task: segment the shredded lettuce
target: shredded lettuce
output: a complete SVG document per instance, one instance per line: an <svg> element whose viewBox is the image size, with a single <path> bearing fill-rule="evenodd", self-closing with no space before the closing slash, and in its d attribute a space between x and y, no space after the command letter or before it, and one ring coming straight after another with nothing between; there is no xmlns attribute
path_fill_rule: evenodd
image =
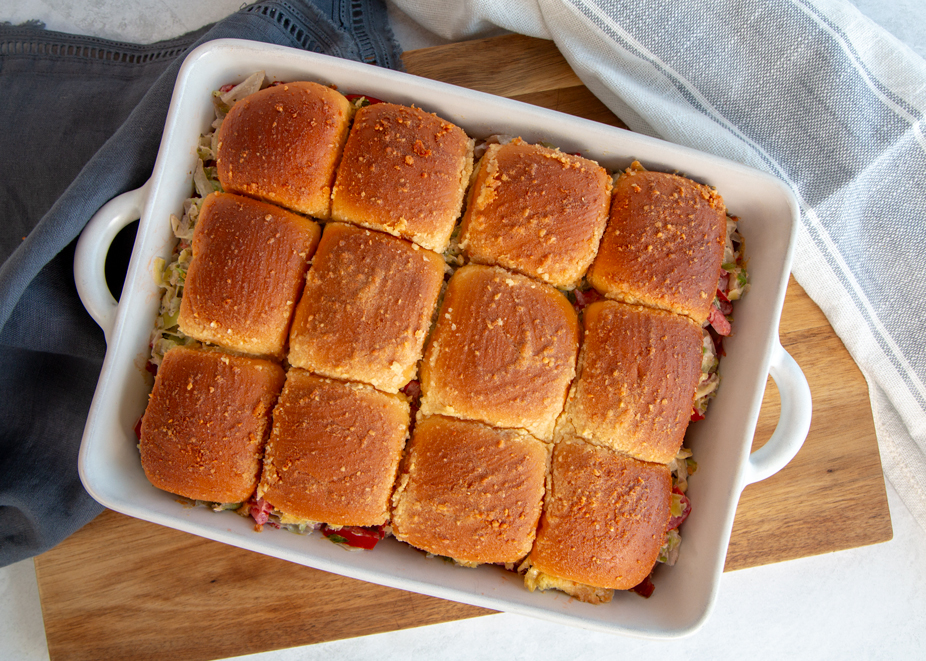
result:
<svg viewBox="0 0 926 661"><path fill-rule="evenodd" d="M242 507L242 503L238 502L234 503L222 503L197 499L193 499L177 495L176 500L186 507L192 508L195 507L205 507L217 512L232 510L237 511Z"/></svg>
<svg viewBox="0 0 926 661"><path fill-rule="evenodd" d="M208 174L203 161L199 158L193 172L193 181L197 197L205 197L213 192L222 190L217 177L216 168L209 168Z"/></svg>
<svg viewBox="0 0 926 661"><path fill-rule="evenodd" d="M703 328L701 373L695 396L693 408L700 415L704 415L711 399L715 396L720 383L720 376L717 371L720 362L715 349L714 343L707 329Z"/></svg>
<svg viewBox="0 0 926 661"><path fill-rule="evenodd" d="M483 140L477 141L474 148L474 158L478 160L484 155L490 145L495 144L503 145L512 141L516 136L505 134L494 134Z"/></svg>
<svg viewBox="0 0 926 661"><path fill-rule="evenodd" d="M265 72L259 71L250 75L243 81L229 90L225 92L218 90L214 91L212 99L217 120L224 119L225 115L229 112L236 102L257 91L266 86L266 79Z"/></svg>
<svg viewBox="0 0 926 661"><path fill-rule="evenodd" d="M683 493L687 492L688 484L687 478L697 470L697 464L692 457L692 451L686 447L682 447L679 451L674 459L668 464L672 477L672 481L673 487L677 488Z"/></svg>
<svg viewBox="0 0 926 661"><path fill-rule="evenodd" d="M178 322L183 287L189 262L192 258L192 249L188 240L180 240L170 263L161 258L155 259L154 277L156 284L163 289L158 317L156 318L151 338L151 362L155 365L159 366L166 352L176 346L200 345L199 343L183 334L179 329Z"/></svg>
<svg viewBox="0 0 926 661"><path fill-rule="evenodd" d="M737 228L738 218L727 216L726 235L722 269L728 273L725 295L730 302L740 299L749 289L743 238ZM709 331L711 321L706 321L703 328L701 373L695 396L694 410L699 416L704 416L711 400L716 394L721 380L718 371L720 359ZM715 298L715 305L726 314L728 320L733 321L730 315L731 303L721 303L719 298Z"/></svg>
<svg viewBox="0 0 926 661"><path fill-rule="evenodd" d="M738 218L728 217L727 222L725 246L722 267L729 275L727 298L731 301L739 300L749 289L748 274L746 268L744 245L744 240L737 227Z"/></svg>
<svg viewBox="0 0 926 661"><path fill-rule="evenodd" d="M660 550L656 561L670 566L674 565L678 558L681 541L681 536L676 529L666 532L666 540Z"/></svg>

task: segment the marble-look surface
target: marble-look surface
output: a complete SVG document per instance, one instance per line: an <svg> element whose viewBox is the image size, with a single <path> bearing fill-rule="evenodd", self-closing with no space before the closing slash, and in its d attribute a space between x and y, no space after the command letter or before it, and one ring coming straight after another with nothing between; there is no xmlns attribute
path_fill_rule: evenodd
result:
<svg viewBox="0 0 926 661"><path fill-rule="evenodd" d="M316 659L521 659L573 659L634 658L658 655L665 658L850 659L922 658L926 649L926 533L914 520L889 484L887 488L895 538L884 544L724 574L715 611L701 632L682 640L654 641L611 636L504 614L239 658L266 661L308 661ZM242 5L241 0L83 0L5 0L0 7L0 20L15 24L34 19L42 20L48 29L144 43L170 38L222 18ZM0 659L39 661L49 659L33 562L28 560L0 569ZM857 0L858 7L922 55L926 50L926 20L915 12L912 0L896 0L889 5L871 0ZM441 43L392 11L397 38L408 49Z"/></svg>

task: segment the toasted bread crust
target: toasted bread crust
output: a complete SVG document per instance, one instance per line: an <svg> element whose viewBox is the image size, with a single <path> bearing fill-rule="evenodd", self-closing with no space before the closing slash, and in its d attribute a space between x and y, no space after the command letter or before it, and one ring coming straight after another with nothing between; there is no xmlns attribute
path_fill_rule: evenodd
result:
<svg viewBox="0 0 926 661"><path fill-rule="evenodd" d="M422 418L416 425L393 500L392 529L398 539L431 553L452 558L461 564L500 563L517 562L530 551L540 513L548 458L548 446L520 430L498 430L476 422L435 416Z"/></svg>
<svg viewBox="0 0 926 661"><path fill-rule="evenodd" d="M598 253L588 273L588 279L594 288L609 298L658 308L689 316L701 325L706 320L713 302L721 269L726 231L726 210L722 199L715 190L680 176L643 170L635 165L621 174L614 187L609 221L604 233Z"/></svg>
<svg viewBox="0 0 926 661"><path fill-rule="evenodd" d="M224 190L259 198L320 219L327 219L330 215L330 198L336 170L349 129L353 108L343 95L331 88L311 82L293 82L266 88L236 102L218 130L216 160L219 180Z"/></svg>
<svg viewBox="0 0 926 661"><path fill-rule="evenodd" d="M562 410L568 386L574 375L578 341L578 323L576 313L566 297L550 285L495 267L469 265L458 269L449 282L420 370L422 391L422 414L438 414L477 420L501 428L522 428L541 440L550 440L556 418Z"/></svg>
<svg viewBox="0 0 926 661"><path fill-rule="evenodd" d="M369 383L386 392L396 392L414 378L443 281L444 262L440 255L386 234L339 223L328 223L307 277L303 296L298 306L290 335L289 363L326 376Z"/></svg>
<svg viewBox="0 0 926 661"><path fill-rule="evenodd" d="M305 274L318 242L321 229L314 221L272 205L245 197L226 193L212 193L203 202L193 239L193 258L188 269L178 322L182 332L193 338L245 353L282 359L292 317L303 288Z"/></svg>
<svg viewBox="0 0 926 661"><path fill-rule="evenodd" d="M461 214L463 199L473 167L473 140L460 128L434 115L417 108L380 102L358 110L346 144L332 196L332 219L383 231L411 241L441 254L447 246L456 220Z"/></svg>
<svg viewBox="0 0 926 661"><path fill-rule="evenodd" d="M600 588L629 589L640 583L651 572L665 538L671 503L671 474L665 465L642 462L578 440L562 440L554 448L549 486L535 543L530 555L532 569L555 578Z"/></svg>
<svg viewBox="0 0 926 661"><path fill-rule="evenodd" d="M560 288L572 288L578 285L594 258L607 220L612 181L603 167L590 160L516 139L504 145L491 145L481 160L461 225L460 245L465 255L474 262L501 266L542 280Z"/></svg>
<svg viewBox="0 0 926 661"><path fill-rule="evenodd" d="M237 503L245 501L254 493L259 475L263 445L270 431L270 414L284 381L283 369L272 361L231 355L215 350L190 348L179 346L167 351L160 366L141 426L140 449L142 466L150 482L160 489L192 499L221 503Z"/></svg>
<svg viewBox="0 0 926 661"><path fill-rule="evenodd" d="M329 380L297 368L289 370L279 402L273 412L273 430L267 443L258 494L278 510L295 519L345 526L372 526L384 524L388 519L390 499L398 465L408 433L409 405L404 396L382 393L369 386Z"/></svg>
<svg viewBox="0 0 926 661"><path fill-rule="evenodd" d="M700 375L702 335L700 328L689 318L658 310L609 301L599 301L586 308L583 320L585 331L577 376L570 390L563 415L558 422L557 432L575 435L596 444L606 446L645 461L667 464L678 453L691 417L694 397Z"/></svg>

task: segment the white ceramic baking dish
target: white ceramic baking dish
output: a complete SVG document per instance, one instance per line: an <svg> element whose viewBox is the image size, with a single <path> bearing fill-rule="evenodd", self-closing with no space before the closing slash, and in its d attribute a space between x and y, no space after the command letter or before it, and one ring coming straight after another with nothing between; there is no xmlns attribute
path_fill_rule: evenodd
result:
<svg viewBox="0 0 926 661"><path fill-rule="evenodd" d="M108 348L82 441L78 467L85 487L96 500L113 510L225 543L354 578L467 603L605 631L655 637L674 637L692 633L706 620L716 597L737 502L743 487L778 472L798 451L810 426L811 396L802 371L778 343L778 326L788 278L797 225L796 200L779 180L734 163L633 133L513 101L359 63L247 41L223 40L206 44L189 55L178 76L154 171L145 186L113 199L94 216L81 237L75 258L75 278L83 303L105 332ZM173 496L151 487L141 469L133 427L145 407L151 383L144 367L160 294L152 276L155 257L168 257L174 242L168 219L190 194L197 139L213 119L210 92L227 83L237 82L258 69L275 81L311 80L398 103L415 104L460 125L476 138L501 133L552 143L569 152L579 152L616 171L638 158L649 169L678 171L719 189L746 238L752 289L736 308L735 335L725 343L721 388L705 420L692 426L688 440L700 467L688 490L695 510L684 526L679 563L658 570L654 595L648 600L631 593L618 593L610 604L593 607L557 592L529 593L518 576L495 567L461 568L423 554L390 538L371 552L348 552L317 534L306 537L270 528L259 534L242 516L180 506ZM118 230L140 217L140 224L121 300L116 303L105 284L103 260ZM765 385L770 373L779 388L782 414L775 434L761 450L749 454Z"/></svg>

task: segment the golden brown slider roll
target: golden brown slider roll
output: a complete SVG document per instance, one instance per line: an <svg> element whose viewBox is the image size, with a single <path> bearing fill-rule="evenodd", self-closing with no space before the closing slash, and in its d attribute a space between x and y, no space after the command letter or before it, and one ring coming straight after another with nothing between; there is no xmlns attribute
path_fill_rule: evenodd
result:
<svg viewBox="0 0 926 661"><path fill-rule="evenodd" d="M421 412L482 421L496 427L524 429L540 440L550 440L557 415L561 412L569 384L574 375L579 333L576 313L564 294L550 285L495 267L468 265L457 270L450 280L420 368L422 395Z"/></svg>
<svg viewBox="0 0 926 661"><path fill-rule="evenodd" d="M225 191L240 193L272 202L302 213L326 220L330 214L330 197L336 169L348 131L353 108L343 95L328 87L310 82L293 82L266 88L239 100L224 119L218 131L216 160L219 180Z"/></svg>
<svg viewBox="0 0 926 661"><path fill-rule="evenodd" d="M715 190L680 176L643 170L639 163L635 163L617 179L613 192L610 217L597 255L588 274L588 280L593 287L609 298L668 310L689 316L700 324L706 320L713 302L721 269L726 233L726 210L722 199Z"/></svg>
<svg viewBox="0 0 926 661"><path fill-rule="evenodd" d="M304 293L298 305L290 336L290 364L327 376L369 383L386 392L396 392L414 377L443 281L445 263L440 255L403 240L378 232L339 223L330 223L326 226L307 278Z"/></svg>
<svg viewBox="0 0 926 661"><path fill-rule="evenodd" d="M460 245L465 255L475 262L502 266L545 281L559 288L573 288L579 283L593 260L607 220L612 181L603 167L592 161L538 145L530 145L518 138L504 145L491 145L481 160L461 226Z"/></svg>
<svg viewBox="0 0 926 661"><path fill-rule="evenodd" d="M531 590L557 588L583 601L598 603L610 601L612 589L632 589L650 574L664 541L671 506L671 476L667 466L639 461L574 439L557 443L554 449L549 483L536 540L529 557L530 566L525 577L525 584Z"/></svg>
<svg viewBox="0 0 926 661"><path fill-rule="evenodd" d="M285 385L273 414L273 429L266 446L263 468L257 494L282 514L282 523L316 522L340 526L372 526L385 524L389 514L389 503L398 465L408 432L409 404L403 396L382 393L369 386L326 379L297 368L288 371Z"/></svg>
<svg viewBox="0 0 926 661"><path fill-rule="evenodd" d="M178 321L180 330L190 337L246 353L282 359L294 308L302 290L306 271L322 231L314 221L272 205L241 196L224 193L212 193L203 202L193 237L193 257L187 273Z"/></svg>
<svg viewBox="0 0 926 661"><path fill-rule="evenodd" d="M159 369L142 423L139 444L142 465L148 479L157 488L192 499L220 503L241 503L253 494L258 482L263 445L270 431L270 415L284 382L284 372L280 366L268 360L230 355L215 349L201 349L178 346L167 352Z"/></svg>
<svg viewBox="0 0 926 661"><path fill-rule="evenodd" d="M458 563L472 566L483 563L513 563L523 558L531 549L541 509L549 447L521 430L500 430L475 422L435 416L423 418L417 422L393 499L392 530L398 539L431 553L452 558Z"/></svg>
<svg viewBox="0 0 926 661"><path fill-rule="evenodd" d="M599 301L586 308L583 320L585 331L576 377L557 427L557 434L575 435L598 445L603 445L645 461L668 464L678 452L691 417L695 392L699 381L702 355L702 331L690 318L659 310L609 301Z"/></svg>
<svg viewBox="0 0 926 661"><path fill-rule="evenodd" d="M446 248L456 220L460 215L465 191L472 171L473 141L458 127L418 108L377 102L358 111L345 146L332 197L332 219L350 222L408 239L440 254Z"/></svg>

